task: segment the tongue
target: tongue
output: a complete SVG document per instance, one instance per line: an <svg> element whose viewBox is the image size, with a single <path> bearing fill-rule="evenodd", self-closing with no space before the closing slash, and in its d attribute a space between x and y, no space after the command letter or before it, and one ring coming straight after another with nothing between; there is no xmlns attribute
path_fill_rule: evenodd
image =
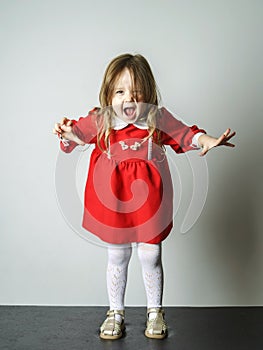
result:
<svg viewBox="0 0 263 350"><path fill-rule="evenodd" d="M125 108L125 111L124 109L126 115L128 116L132 116L134 114L135 108L131 107L127 108Z"/></svg>

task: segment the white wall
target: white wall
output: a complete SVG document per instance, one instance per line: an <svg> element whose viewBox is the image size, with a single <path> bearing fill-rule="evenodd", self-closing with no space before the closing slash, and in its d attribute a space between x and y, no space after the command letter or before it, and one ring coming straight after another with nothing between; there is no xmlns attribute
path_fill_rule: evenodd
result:
<svg viewBox="0 0 263 350"><path fill-rule="evenodd" d="M0 0L1 70L0 74L1 118L1 179L0 304L104 305L108 304L105 279L106 249L83 239L72 230L63 217L57 203L54 178L58 149L58 142L51 132L54 123L63 116L78 117L98 103L98 92L105 67L112 58L123 52L141 53L149 60L162 94L163 104L188 123L196 123L216 137L229 126L237 131L235 150L219 148L210 152L206 158L209 175L209 188L205 206L196 224L185 235L179 232L188 201L183 197L173 232L163 244L163 257L165 273L164 305L262 305L263 301L262 174L262 11L262 2L241 0L138 1L36 0ZM135 253L131 261L126 301L128 305L145 305L145 296L137 257ZM182 170L187 169L180 155L177 161Z"/></svg>

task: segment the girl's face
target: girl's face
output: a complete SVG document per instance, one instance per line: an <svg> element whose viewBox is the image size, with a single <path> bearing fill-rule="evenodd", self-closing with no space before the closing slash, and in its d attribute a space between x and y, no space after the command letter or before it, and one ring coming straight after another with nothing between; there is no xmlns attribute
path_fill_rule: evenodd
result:
<svg viewBox="0 0 263 350"><path fill-rule="evenodd" d="M142 114L144 109L143 106L143 98L141 90L134 90L132 77L128 69L126 67L116 81L114 87L112 101L111 103L114 111L118 117L127 123L134 123Z"/></svg>

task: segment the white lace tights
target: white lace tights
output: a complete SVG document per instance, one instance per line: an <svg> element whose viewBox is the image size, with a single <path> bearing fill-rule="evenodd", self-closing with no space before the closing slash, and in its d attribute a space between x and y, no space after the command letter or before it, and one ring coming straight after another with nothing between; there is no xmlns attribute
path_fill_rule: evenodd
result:
<svg viewBox="0 0 263 350"><path fill-rule="evenodd" d="M110 245L108 249L107 283L107 287L110 305L110 309L124 310L124 301L127 279L128 267L132 252L132 245ZM147 299L147 308L156 307L162 307L163 279L163 273L161 257L161 244L152 244L138 243L137 248L138 256L141 263L143 277Z"/></svg>

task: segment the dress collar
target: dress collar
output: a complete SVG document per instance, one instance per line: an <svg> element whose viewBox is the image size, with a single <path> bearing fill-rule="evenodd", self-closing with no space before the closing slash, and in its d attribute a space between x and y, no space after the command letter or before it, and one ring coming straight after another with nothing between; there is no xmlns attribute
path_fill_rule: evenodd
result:
<svg viewBox="0 0 263 350"><path fill-rule="evenodd" d="M112 127L115 130L119 130L123 129L127 126L129 125L133 125L138 128L140 129L147 130L148 128L148 126L145 120L146 119L141 120L137 120L135 123L131 124L125 122L119 118L115 116L113 120Z"/></svg>

